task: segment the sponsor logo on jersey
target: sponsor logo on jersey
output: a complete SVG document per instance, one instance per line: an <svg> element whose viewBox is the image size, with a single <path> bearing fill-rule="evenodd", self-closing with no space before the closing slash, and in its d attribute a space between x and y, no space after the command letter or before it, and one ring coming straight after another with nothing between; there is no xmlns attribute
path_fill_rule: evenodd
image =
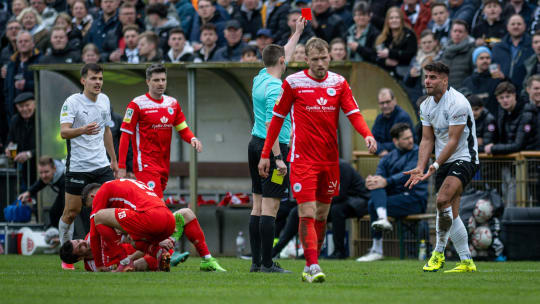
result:
<svg viewBox="0 0 540 304"><path fill-rule="evenodd" d="M299 93L314 93L314 90L310 89L303 89L305 90L300 90Z"/></svg>
<svg viewBox="0 0 540 304"><path fill-rule="evenodd" d="M153 190L155 187L155 182L153 181L148 181L147 185L149 186L147 187L151 189L149 190Z"/></svg>
<svg viewBox="0 0 540 304"><path fill-rule="evenodd" d="M454 115L452 118L453 120L457 120L461 118L466 116L468 114L463 113L463 114Z"/></svg>
<svg viewBox="0 0 540 304"><path fill-rule="evenodd" d="M326 105L328 101L326 101L328 100L322 97L321 97L316 100L318 104L322 106Z"/></svg>
<svg viewBox="0 0 540 304"><path fill-rule="evenodd" d="M336 94L336 90L333 88L327 88L327 94L330 96L335 96Z"/></svg>
<svg viewBox="0 0 540 304"><path fill-rule="evenodd" d="M295 183L293 186L293 190L294 192L298 192L301 191L302 187L303 186L299 183Z"/></svg>
<svg viewBox="0 0 540 304"><path fill-rule="evenodd" d="M168 107L167 110L170 115L173 115L174 111L175 110L171 107Z"/></svg>
<svg viewBox="0 0 540 304"><path fill-rule="evenodd" d="M168 122L168 118L164 116L162 117L161 117L160 121L164 124L166 124Z"/></svg>
<svg viewBox="0 0 540 304"><path fill-rule="evenodd" d="M524 130L527 134L528 133L531 131L531 125L527 124L524 126Z"/></svg>
<svg viewBox="0 0 540 304"><path fill-rule="evenodd" d="M126 111L125 116L123 120L123 122L130 123L134 112L133 109L128 108Z"/></svg>
<svg viewBox="0 0 540 304"><path fill-rule="evenodd" d="M338 181L336 179L335 181L331 181L329 182L328 193L334 193L337 189L338 185Z"/></svg>
<svg viewBox="0 0 540 304"><path fill-rule="evenodd" d="M166 123L162 124L153 124L152 127L154 129L162 129L171 128L174 126L171 124Z"/></svg>

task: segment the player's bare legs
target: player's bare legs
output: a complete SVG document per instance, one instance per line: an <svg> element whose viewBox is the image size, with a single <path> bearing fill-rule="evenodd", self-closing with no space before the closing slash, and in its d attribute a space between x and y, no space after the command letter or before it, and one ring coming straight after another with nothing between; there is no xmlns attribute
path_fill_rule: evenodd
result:
<svg viewBox="0 0 540 304"><path fill-rule="evenodd" d="M298 208L299 216L299 232L300 240L304 249L304 254L306 261L306 267L304 268L303 279L312 282L324 282L324 276L318 264L318 256L323 242L326 229L326 221L331 205L316 201L300 203Z"/></svg>
<svg viewBox="0 0 540 304"><path fill-rule="evenodd" d="M62 216L59 221L58 226L61 245L73 239L74 227L73 223L77 215L80 213L82 205L81 197L76 195L65 193L65 204ZM75 270L73 265L62 262L61 267L67 270Z"/></svg>

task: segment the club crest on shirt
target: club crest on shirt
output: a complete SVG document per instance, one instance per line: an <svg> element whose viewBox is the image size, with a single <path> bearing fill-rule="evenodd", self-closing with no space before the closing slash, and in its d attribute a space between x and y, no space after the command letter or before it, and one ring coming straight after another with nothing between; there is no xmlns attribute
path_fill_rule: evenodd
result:
<svg viewBox="0 0 540 304"><path fill-rule="evenodd" d="M174 111L175 110L171 107L168 107L167 109L169 114L172 115L173 115Z"/></svg>
<svg viewBox="0 0 540 304"><path fill-rule="evenodd" d="M298 192L301 191L302 187L303 186L299 183L295 183L293 186L293 190L294 192Z"/></svg>
<svg viewBox="0 0 540 304"><path fill-rule="evenodd" d="M327 88L327 94L330 96L335 96L336 94L336 90L333 88Z"/></svg>
<svg viewBox="0 0 540 304"><path fill-rule="evenodd" d="M154 189L156 185L154 181L148 181L147 186L152 190Z"/></svg>
<svg viewBox="0 0 540 304"><path fill-rule="evenodd" d="M126 111L125 118L124 116L123 122L130 123L134 112L133 109L128 108Z"/></svg>

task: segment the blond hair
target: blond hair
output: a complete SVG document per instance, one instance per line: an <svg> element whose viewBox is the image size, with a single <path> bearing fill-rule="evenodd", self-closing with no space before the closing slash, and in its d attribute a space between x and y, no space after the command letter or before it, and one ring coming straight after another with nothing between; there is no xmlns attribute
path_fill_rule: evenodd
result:
<svg viewBox="0 0 540 304"><path fill-rule="evenodd" d="M315 37L311 37L307 42L305 46L305 52L306 56L310 56L308 55L311 50L316 50L322 53L325 49L328 53L330 51L328 43L324 40L320 38Z"/></svg>

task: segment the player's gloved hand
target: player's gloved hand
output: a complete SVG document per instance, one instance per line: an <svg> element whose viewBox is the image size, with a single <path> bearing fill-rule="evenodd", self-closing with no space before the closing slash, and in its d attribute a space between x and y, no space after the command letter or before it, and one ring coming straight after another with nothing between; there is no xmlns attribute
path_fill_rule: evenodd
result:
<svg viewBox="0 0 540 304"><path fill-rule="evenodd" d="M193 137L191 140L191 144L193 148L194 147L197 151L198 152L202 152L202 144L197 138Z"/></svg>
<svg viewBox="0 0 540 304"><path fill-rule="evenodd" d="M283 160L276 160L276 165L279 172L279 175L284 176L287 174L287 167Z"/></svg>
<svg viewBox="0 0 540 304"><path fill-rule="evenodd" d="M367 147L368 147L368 151L373 154L376 153L377 149L377 143L373 136L369 136L365 138L365 142Z"/></svg>
<svg viewBox="0 0 540 304"><path fill-rule="evenodd" d="M261 158L259 163L258 165L259 175L264 178L267 178L269 174L270 160L269 158Z"/></svg>

